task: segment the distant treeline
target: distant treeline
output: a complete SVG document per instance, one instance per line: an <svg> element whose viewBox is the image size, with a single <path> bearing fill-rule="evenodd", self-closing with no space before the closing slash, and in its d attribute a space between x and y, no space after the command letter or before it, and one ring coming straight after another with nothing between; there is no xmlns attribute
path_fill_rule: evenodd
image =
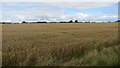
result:
<svg viewBox="0 0 120 68"><path fill-rule="evenodd" d="M71 20L67 22L66 21L56 22L49 22L43 21L44 22L37 21L39 22L27 22L23 21L22 23L84 23L82 22L77 21L79 20L72 21L74 20ZM88 21L89 22L83 22L86 23L94 23L96 22L92 22Z"/></svg>
<svg viewBox="0 0 120 68"><path fill-rule="evenodd" d="M22 24L28 24L41 23L97 23L95 22L86 21L84 22L79 22L78 20L72 21L74 20L70 20L70 21L65 22L67 21L55 22L48 22L44 21L32 22L22 21ZM0 22L2 24L19 24L21 23L17 23L7 22ZM116 22L120 22L120 20L116 20L118 21L114 21ZM110 23L112 21L109 21L105 23ZM102 22L100 23L104 23L106 22Z"/></svg>

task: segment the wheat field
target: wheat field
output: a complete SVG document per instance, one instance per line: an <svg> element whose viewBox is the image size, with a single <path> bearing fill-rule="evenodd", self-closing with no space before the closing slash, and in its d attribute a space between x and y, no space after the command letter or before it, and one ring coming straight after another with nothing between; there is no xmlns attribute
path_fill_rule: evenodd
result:
<svg viewBox="0 0 120 68"><path fill-rule="evenodd" d="M118 41L118 23L49 23L47 24L3 24L2 27L2 62L3 66L107 66L116 66L120 64L118 61L118 57L119 51L118 53L119 48Z"/></svg>

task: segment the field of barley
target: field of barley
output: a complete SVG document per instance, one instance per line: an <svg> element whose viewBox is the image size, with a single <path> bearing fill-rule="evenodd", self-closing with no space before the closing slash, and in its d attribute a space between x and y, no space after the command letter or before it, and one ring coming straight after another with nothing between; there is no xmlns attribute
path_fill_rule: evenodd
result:
<svg viewBox="0 0 120 68"><path fill-rule="evenodd" d="M120 47L120 45L118 45L118 23L61 23L63 24L57 23L51 23L46 24L3 24L2 27L2 65L5 66L107 66L115 66L120 65L120 64L118 61L118 56L119 52L118 51Z"/></svg>

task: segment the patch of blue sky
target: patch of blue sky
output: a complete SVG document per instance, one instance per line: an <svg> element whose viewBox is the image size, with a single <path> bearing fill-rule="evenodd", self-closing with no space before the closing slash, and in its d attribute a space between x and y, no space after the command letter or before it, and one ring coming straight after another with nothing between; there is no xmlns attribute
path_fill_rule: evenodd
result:
<svg viewBox="0 0 120 68"><path fill-rule="evenodd" d="M70 14L81 13L94 14L92 15L97 14L104 14L117 15L118 10L117 12L118 8L118 4L113 4L113 5L105 7L95 8L90 9L92 8L89 9L79 9L81 10L75 9L66 9L65 12L66 13Z"/></svg>
<svg viewBox="0 0 120 68"><path fill-rule="evenodd" d="M79 13L78 12L78 10L72 9L66 9L65 8L64 13L71 14Z"/></svg>
<svg viewBox="0 0 120 68"><path fill-rule="evenodd" d="M19 5L6 5L6 3L2 3L2 7L4 11L4 8L7 12L7 8L9 11L10 9L13 10L19 10L29 8L26 6L27 7L23 6L20 6L23 4Z"/></svg>

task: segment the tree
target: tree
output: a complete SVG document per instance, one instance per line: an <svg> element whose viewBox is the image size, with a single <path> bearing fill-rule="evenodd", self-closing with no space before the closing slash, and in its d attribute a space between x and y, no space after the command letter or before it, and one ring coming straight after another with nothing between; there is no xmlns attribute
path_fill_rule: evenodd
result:
<svg viewBox="0 0 120 68"><path fill-rule="evenodd" d="M41 22L39 21L36 23L48 23L45 21Z"/></svg>
<svg viewBox="0 0 120 68"><path fill-rule="evenodd" d="M22 23L26 23L28 22L22 21Z"/></svg>
<svg viewBox="0 0 120 68"><path fill-rule="evenodd" d="M120 20L117 20L117 22L120 22Z"/></svg>
<svg viewBox="0 0 120 68"><path fill-rule="evenodd" d="M90 21L86 22L84 23L90 23Z"/></svg>
<svg viewBox="0 0 120 68"><path fill-rule="evenodd" d="M75 23L78 23L78 20L75 20Z"/></svg>
<svg viewBox="0 0 120 68"><path fill-rule="evenodd" d="M70 19L69 23L73 23L72 19L71 21Z"/></svg>
<svg viewBox="0 0 120 68"><path fill-rule="evenodd" d="M77 22L80 23L84 23L82 22Z"/></svg>
<svg viewBox="0 0 120 68"><path fill-rule="evenodd" d="M5 22L2 22L2 24L5 24Z"/></svg>

